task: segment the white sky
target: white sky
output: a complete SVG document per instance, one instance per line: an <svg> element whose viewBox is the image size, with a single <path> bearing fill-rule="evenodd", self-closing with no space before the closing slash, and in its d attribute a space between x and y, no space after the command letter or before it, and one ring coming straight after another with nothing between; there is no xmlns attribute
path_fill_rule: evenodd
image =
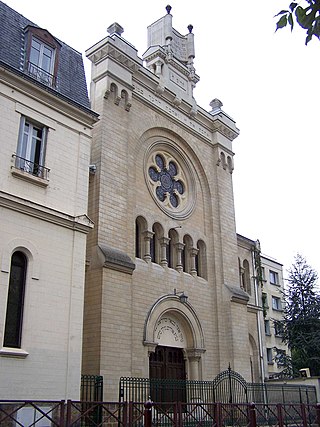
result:
<svg viewBox="0 0 320 427"><path fill-rule="evenodd" d="M197 103L209 111L211 99L218 98L224 103L223 110L236 120L241 135L232 143L235 154L234 188L237 228L237 232L261 243L262 252L275 258L284 265L284 272L292 264L294 256L299 251L320 275L320 260L318 253L320 246L319 213L319 142L319 96L320 44L318 40L311 41L308 46L304 45L305 33L297 27L291 34L288 28L274 33L276 21L273 17L277 12L288 7L290 0L269 0L264 2L255 0L201 0L197 2L188 0L142 0L102 1L56 0L52 3L41 0L4 0L8 5L41 27L45 28L55 36L82 53L107 35L107 27L115 21L124 27L123 37L136 47L140 57L145 52L147 40L147 26L165 14L165 6L170 3L174 29L186 35L188 24L194 26L196 56L194 65L200 78L194 93ZM90 66L86 59L86 69L89 80Z"/></svg>

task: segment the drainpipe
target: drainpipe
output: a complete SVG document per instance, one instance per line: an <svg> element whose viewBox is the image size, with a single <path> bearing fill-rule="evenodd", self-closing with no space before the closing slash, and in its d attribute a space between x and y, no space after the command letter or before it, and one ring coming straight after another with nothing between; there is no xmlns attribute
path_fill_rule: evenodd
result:
<svg viewBox="0 0 320 427"><path fill-rule="evenodd" d="M259 361L261 373L261 382L264 383L265 375L265 370L263 352L262 334L261 315L260 311L258 311L257 316L258 341L259 353ZM252 259L252 265L254 273L254 282L255 302L256 306L259 306L259 299L258 292L259 284L257 278L257 272L255 266L254 253L256 249L257 245L257 242L255 242L255 245L251 253Z"/></svg>

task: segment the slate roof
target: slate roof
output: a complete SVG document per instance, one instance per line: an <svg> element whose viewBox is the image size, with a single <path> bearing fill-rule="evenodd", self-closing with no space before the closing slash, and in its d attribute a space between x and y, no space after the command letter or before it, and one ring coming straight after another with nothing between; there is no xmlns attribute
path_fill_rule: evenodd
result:
<svg viewBox="0 0 320 427"><path fill-rule="evenodd" d="M57 84L56 88L50 88L34 79L28 75L28 78L34 80L35 84L40 85L45 89L72 102L89 109L90 106L87 89L82 55L78 52L60 40L56 39L61 45L57 75ZM24 74L25 36L24 30L26 26L30 25L40 28L38 26L11 8L0 0L0 63L5 66L18 73Z"/></svg>

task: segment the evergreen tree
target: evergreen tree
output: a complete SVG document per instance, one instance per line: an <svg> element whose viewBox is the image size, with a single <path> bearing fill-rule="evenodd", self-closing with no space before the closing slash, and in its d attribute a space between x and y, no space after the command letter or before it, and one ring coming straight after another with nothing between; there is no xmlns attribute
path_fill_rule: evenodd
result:
<svg viewBox="0 0 320 427"><path fill-rule="evenodd" d="M288 271L289 275L287 280L288 284L284 292L285 307L284 312L284 320L281 321L283 329L283 340L288 346L291 352L291 359L287 358L293 366L285 366L285 370L291 371L294 376L301 368L309 368L312 375L320 375L320 295L316 288L318 276L316 271L309 266L304 258L298 253L294 263Z"/></svg>

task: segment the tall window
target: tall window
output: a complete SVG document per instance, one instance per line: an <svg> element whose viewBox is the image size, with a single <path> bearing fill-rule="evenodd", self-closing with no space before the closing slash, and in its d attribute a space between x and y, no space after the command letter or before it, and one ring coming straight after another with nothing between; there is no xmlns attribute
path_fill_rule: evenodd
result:
<svg viewBox="0 0 320 427"><path fill-rule="evenodd" d="M59 55L61 48L61 44L47 31L38 27L28 25L25 29L26 36L25 38L26 42L25 47L25 71L31 76L42 83L52 87L56 87L56 81L58 66Z"/></svg>
<svg viewBox="0 0 320 427"><path fill-rule="evenodd" d="M145 242L144 238L145 232L147 229L147 225L146 221L143 217L139 216L136 218L135 229L135 256L138 258L144 258L145 254Z"/></svg>
<svg viewBox="0 0 320 427"><path fill-rule="evenodd" d="M273 355L272 348L267 348L267 360L268 364L273 364Z"/></svg>
<svg viewBox="0 0 320 427"><path fill-rule="evenodd" d="M249 262L246 260L244 260L243 263L243 276L242 274L243 287L246 292L251 295L251 288L250 277L250 273Z"/></svg>
<svg viewBox="0 0 320 427"><path fill-rule="evenodd" d="M176 230L172 229L170 229L168 235L170 239L169 244L167 247L167 255L168 267L171 268L176 268L177 260L177 256L175 246L178 241L178 236Z"/></svg>
<svg viewBox="0 0 320 427"><path fill-rule="evenodd" d="M200 277L207 279L207 266L206 251L206 247L205 243L201 240L197 241L197 246L198 252L196 256L195 262L196 266L197 274Z"/></svg>
<svg viewBox="0 0 320 427"><path fill-rule="evenodd" d="M269 274L270 284L277 285L279 284L278 273L271 270L270 269Z"/></svg>
<svg viewBox="0 0 320 427"><path fill-rule="evenodd" d="M275 310L282 310L281 299L277 297L273 296L272 297L272 308Z"/></svg>
<svg viewBox="0 0 320 427"><path fill-rule="evenodd" d="M21 338L23 314L24 298L27 264L26 256L22 252L18 251L12 255L10 273L8 294L6 315L4 337L3 345L6 347L21 348Z"/></svg>
<svg viewBox="0 0 320 427"><path fill-rule="evenodd" d="M192 248L193 244L191 237L189 235L185 235L183 238L184 247L182 253L182 257L183 271L190 273L191 267L191 257L190 252Z"/></svg>
<svg viewBox="0 0 320 427"><path fill-rule="evenodd" d="M20 126L19 138L17 150L16 163L17 168L36 176L46 178L47 169L44 166L46 142L47 128L39 124L37 124L22 116Z"/></svg>
<svg viewBox="0 0 320 427"><path fill-rule="evenodd" d="M54 49L37 39L33 37L31 43L30 55L29 60L29 72L41 82L47 84L52 85L52 78L54 62Z"/></svg>
<svg viewBox="0 0 320 427"><path fill-rule="evenodd" d="M264 322L265 330L265 334L267 335L271 335L270 325L270 321L269 320L265 320Z"/></svg>
<svg viewBox="0 0 320 427"><path fill-rule="evenodd" d="M44 42L39 38L32 36L31 41L29 45L29 54L27 62L27 72L33 77L39 81L51 87L55 87L56 85L55 68L56 70L56 49L57 45L54 41L55 47L49 45Z"/></svg>
<svg viewBox="0 0 320 427"><path fill-rule="evenodd" d="M283 329L283 323L282 325L281 321L276 321L275 319L274 324L275 336L278 337L282 337L283 335L284 330Z"/></svg>
<svg viewBox="0 0 320 427"><path fill-rule="evenodd" d="M162 226L158 223L154 223L152 230L154 234L153 237L150 242L150 250L151 260L152 262L160 264L161 253L160 238L163 237L163 230Z"/></svg>

